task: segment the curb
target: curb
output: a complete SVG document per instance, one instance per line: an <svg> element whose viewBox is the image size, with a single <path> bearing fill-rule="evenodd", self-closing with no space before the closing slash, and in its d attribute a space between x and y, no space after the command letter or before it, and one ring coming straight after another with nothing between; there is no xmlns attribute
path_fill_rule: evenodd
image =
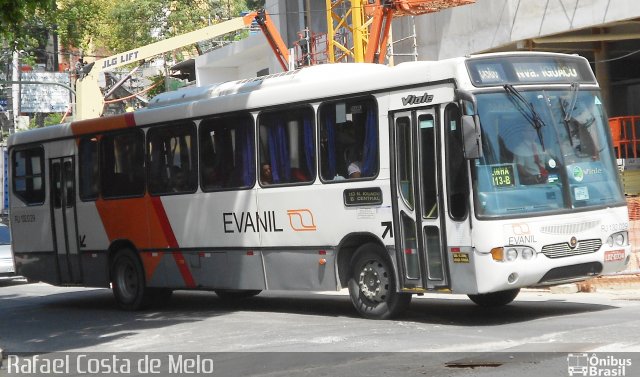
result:
<svg viewBox="0 0 640 377"><path fill-rule="evenodd" d="M575 283L566 284L550 287L550 292L558 294L578 293L579 292L588 293L595 292L600 289L604 290L617 289L635 289L640 290L640 274L631 274L627 275L616 275L602 276Z"/></svg>

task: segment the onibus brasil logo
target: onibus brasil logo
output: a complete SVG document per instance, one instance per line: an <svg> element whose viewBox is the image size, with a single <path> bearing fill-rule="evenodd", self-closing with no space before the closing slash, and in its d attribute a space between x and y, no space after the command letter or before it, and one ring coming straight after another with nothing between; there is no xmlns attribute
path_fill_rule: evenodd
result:
<svg viewBox="0 0 640 377"><path fill-rule="evenodd" d="M627 358L619 358L611 355L603 356L599 356L595 354L581 353L571 353L567 355L568 375L571 376L586 376L590 377L595 376L613 376L618 377L627 375L628 369L632 364L631 359Z"/></svg>

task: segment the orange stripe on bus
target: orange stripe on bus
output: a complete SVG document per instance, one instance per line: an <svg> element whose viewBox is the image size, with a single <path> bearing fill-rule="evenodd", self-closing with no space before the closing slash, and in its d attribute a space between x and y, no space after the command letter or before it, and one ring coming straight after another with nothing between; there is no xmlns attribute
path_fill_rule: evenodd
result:
<svg viewBox="0 0 640 377"><path fill-rule="evenodd" d="M104 117L91 119L74 122L71 123L71 127L73 134L77 136L82 135L127 128L135 126L135 121L133 113L124 113L126 114Z"/></svg>
<svg viewBox="0 0 640 377"><path fill-rule="evenodd" d="M179 246L161 201L160 197L152 197L151 202L157 216L156 218L162 228L170 247L173 248L178 248ZM172 255L187 287L192 288L196 287L194 279L181 252L173 252Z"/></svg>
<svg viewBox="0 0 640 377"><path fill-rule="evenodd" d="M118 239L125 239L129 240L138 248L149 248L151 243L149 237L149 222L147 218L147 198L137 198L110 200L100 199L96 201L96 206L102 220L105 230L110 241L112 242Z"/></svg>
<svg viewBox="0 0 640 377"><path fill-rule="evenodd" d="M106 232L110 242L120 239L130 240L138 249L155 249L178 248L179 246L159 197L146 196L139 198L108 200L100 199L96 201L96 206L101 218ZM187 287L195 287L195 281L182 254L177 252L172 254ZM148 281L152 278L159 265L161 258L145 257L141 255Z"/></svg>

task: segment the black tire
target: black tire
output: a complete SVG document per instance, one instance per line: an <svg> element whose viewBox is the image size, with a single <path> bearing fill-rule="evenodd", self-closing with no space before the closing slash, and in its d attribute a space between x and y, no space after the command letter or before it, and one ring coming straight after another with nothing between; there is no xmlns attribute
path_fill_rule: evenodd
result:
<svg viewBox="0 0 640 377"><path fill-rule="evenodd" d="M351 300L356 310L364 317L370 319L388 319L398 315L407 308L412 298L411 294L397 292L395 277L391 263L385 256L387 251L381 246L374 243L368 243L359 247L352 258L348 286Z"/></svg>
<svg viewBox="0 0 640 377"><path fill-rule="evenodd" d="M235 300L239 300L256 296L262 292L261 290L246 290L224 289L218 289L214 291L219 298L223 300L228 300L230 301Z"/></svg>
<svg viewBox="0 0 640 377"><path fill-rule="evenodd" d="M480 306L489 308L494 307L498 307L506 305L512 302L520 292L520 288L514 289L483 294L468 295L469 298L475 303Z"/></svg>
<svg viewBox="0 0 640 377"><path fill-rule="evenodd" d="M152 290L148 289L146 285L143 267L137 255L131 249L123 249L118 251L112 263L111 270L112 290L117 303L120 308L131 311L145 308L152 302Z"/></svg>

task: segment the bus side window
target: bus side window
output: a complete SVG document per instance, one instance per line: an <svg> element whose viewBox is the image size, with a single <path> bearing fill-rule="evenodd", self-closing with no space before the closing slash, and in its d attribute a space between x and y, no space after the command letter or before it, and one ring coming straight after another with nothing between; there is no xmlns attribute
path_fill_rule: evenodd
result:
<svg viewBox="0 0 640 377"><path fill-rule="evenodd" d="M369 178L377 175L379 166L378 147L378 132L377 111L375 100L371 98L356 98L335 102L323 103L320 108L320 173L323 181L338 181L357 178Z"/></svg>
<svg viewBox="0 0 640 377"><path fill-rule="evenodd" d="M172 125L149 129L147 136L149 190L150 194L157 195L175 193L195 192L197 188L197 158L195 137L196 133L195 126L191 121Z"/></svg>
<svg viewBox="0 0 640 377"><path fill-rule="evenodd" d="M110 135L103 136L101 142L101 175L102 193L104 198L118 197L143 196L145 189L144 158L144 135L142 131L136 129L128 131Z"/></svg>
<svg viewBox="0 0 640 377"><path fill-rule="evenodd" d="M87 201L97 199L99 195L99 176L98 153L98 138L94 136L95 137L84 137L80 139L79 146L79 185L80 183L79 192L80 198Z"/></svg>
<svg viewBox="0 0 640 377"><path fill-rule="evenodd" d="M462 220L467 216L469 189L468 190L469 183L467 175L466 161L463 156L462 152L463 148L460 120L460 111L457 105L453 104L448 104L445 109L445 114L446 160L448 201L450 217L455 220Z"/></svg>
<svg viewBox="0 0 640 377"><path fill-rule="evenodd" d="M13 152L13 190L15 195L26 204L40 204L44 203L45 197L45 189L43 172L44 162L44 152L42 147L37 147Z"/></svg>
<svg viewBox="0 0 640 377"><path fill-rule="evenodd" d="M251 114L204 119L201 123L199 135L200 141L200 164L201 184L203 191L214 191L236 189L244 189L253 187L255 182L255 140L254 123Z"/></svg>
<svg viewBox="0 0 640 377"><path fill-rule="evenodd" d="M314 112L312 108L307 106L297 108L261 113L259 117L260 133L259 157L261 167L265 164L270 165L271 171L271 182L260 182L264 185L272 183L277 184L312 182L315 178L316 172L315 165Z"/></svg>

